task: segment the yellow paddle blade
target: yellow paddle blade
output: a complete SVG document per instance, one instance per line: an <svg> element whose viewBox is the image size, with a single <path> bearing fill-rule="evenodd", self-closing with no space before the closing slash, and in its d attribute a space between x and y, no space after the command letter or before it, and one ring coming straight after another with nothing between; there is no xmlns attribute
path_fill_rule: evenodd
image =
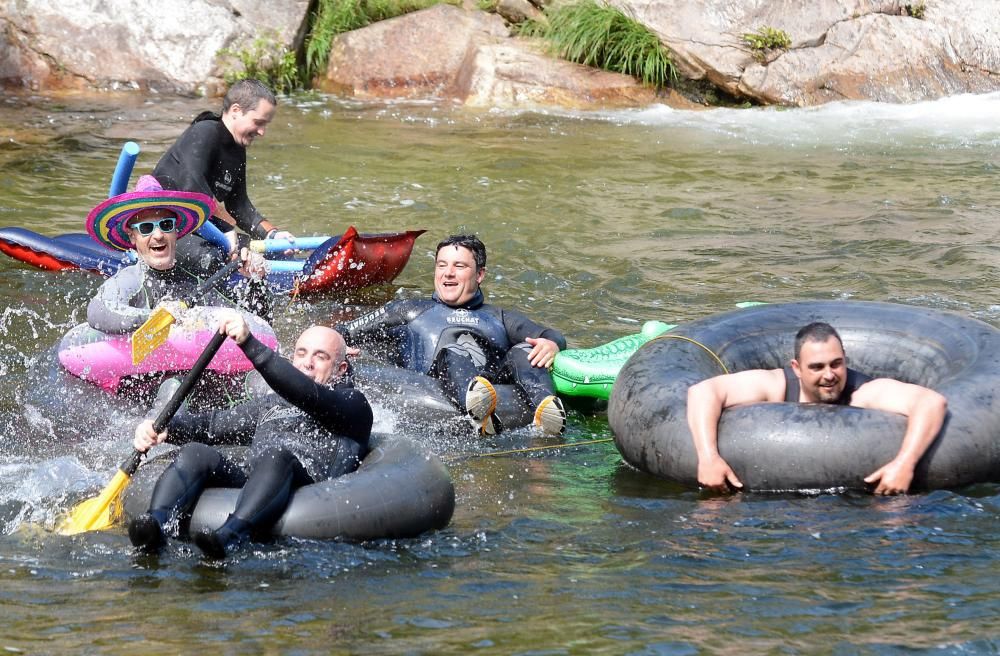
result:
<svg viewBox="0 0 1000 656"><path fill-rule="evenodd" d="M121 516L121 506L117 502L120 496L130 481L130 476L119 469L112 480L98 496L87 500L76 506L57 528L57 532L63 535L73 535L84 532L96 530L101 530L111 527Z"/></svg>
<svg viewBox="0 0 1000 656"><path fill-rule="evenodd" d="M177 319L163 307L157 307L143 325L134 331L130 339L132 350L132 361L133 365L139 364L150 354L162 345L168 339L170 328Z"/></svg>

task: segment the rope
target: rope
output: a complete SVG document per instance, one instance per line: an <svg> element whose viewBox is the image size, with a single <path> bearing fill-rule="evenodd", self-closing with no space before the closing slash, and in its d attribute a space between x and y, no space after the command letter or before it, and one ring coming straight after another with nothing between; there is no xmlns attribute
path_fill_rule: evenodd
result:
<svg viewBox="0 0 1000 656"><path fill-rule="evenodd" d="M722 361L710 348L698 341L688 337L668 333L664 333L650 340L650 342L662 339L675 339L685 341L699 347L708 353L720 367L725 375L730 373L725 365Z"/></svg>
<svg viewBox="0 0 1000 656"><path fill-rule="evenodd" d="M445 460L449 463L464 459L470 458L491 457L516 454L578 446L608 442L613 441L613 438L601 438L576 442L559 444L498 451L460 456Z"/></svg>

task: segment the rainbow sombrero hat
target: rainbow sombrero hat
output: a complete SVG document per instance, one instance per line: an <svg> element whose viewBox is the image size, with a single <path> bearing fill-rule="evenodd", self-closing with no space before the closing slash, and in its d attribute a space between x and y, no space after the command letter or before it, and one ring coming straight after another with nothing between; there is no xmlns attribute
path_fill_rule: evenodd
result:
<svg viewBox="0 0 1000 656"><path fill-rule="evenodd" d="M126 251L133 248L126 229L127 222L140 211L152 208L164 208L175 213L177 220L175 230L179 239L200 227L216 207L214 199L207 195L195 192L175 191L164 190L154 176L146 175L140 177L133 192L127 192L107 199L94 208L88 215L85 223L88 232L95 241L114 249Z"/></svg>

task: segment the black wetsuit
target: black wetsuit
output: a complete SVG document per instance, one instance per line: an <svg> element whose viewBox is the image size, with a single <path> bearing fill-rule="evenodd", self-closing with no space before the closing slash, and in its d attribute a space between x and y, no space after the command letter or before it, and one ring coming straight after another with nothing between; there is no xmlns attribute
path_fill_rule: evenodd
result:
<svg viewBox="0 0 1000 656"><path fill-rule="evenodd" d="M103 283L87 307L87 319L92 328L110 333L124 333L134 331L149 318L152 308L165 299L176 300L187 300L192 298L205 276L204 272L190 270L179 263L167 271L154 270L141 261L122 269ZM242 279L233 289L226 289L224 282L200 297L197 304L239 308L270 321L272 310L272 289L265 280Z"/></svg>
<svg viewBox="0 0 1000 656"><path fill-rule="evenodd" d="M246 182L246 149L236 142L218 114L208 111L201 113L159 160L152 174L165 189L198 192L215 197L236 220L238 227L254 238L263 238L267 235L260 227L263 217L248 198ZM187 264L211 271L224 261L224 253L195 233L191 238L178 242L178 258ZM224 232L232 230L232 226L214 216L211 222Z"/></svg>
<svg viewBox="0 0 1000 656"><path fill-rule="evenodd" d="M436 294L430 299L410 299L391 302L382 308L337 328L351 346L362 346L398 366L440 378L444 392L459 408L464 408L464 394L471 379L480 374L495 383L514 383L533 406L555 392L552 380L546 369L532 366L527 357L532 348L524 339L542 337L553 341L562 349L566 348L565 338L556 330L539 325L518 311L501 309L485 303L480 289L468 303L454 307L441 302Z"/></svg>
<svg viewBox="0 0 1000 656"><path fill-rule="evenodd" d="M853 369L847 368L847 378L844 389L834 404L839 405L850 405L851 399L854 392L862 385L872 380L872 377L866 375ZM799 380L791 366L786 366L784 369L786 384L785 402L799 402L801 388Z"/></svg>
<svg viewBox="0 0 1000 656"><path fill-rule="evenodd" d="M218 410L195 415L181 410L168 425L168 443L184 444L176 458L155 484L150 504L150 512L163 526L172 514L188 516L205 487L243 487L235 509L227 523L247 531L267 528L281 516L296 488L353 471L368 452L373 416L368 399L347 380L331 386L318 384L251 335L241 347L272 391L228 410ZM245 461L237 462L222 455L212 444L250 445Z"/></svg>

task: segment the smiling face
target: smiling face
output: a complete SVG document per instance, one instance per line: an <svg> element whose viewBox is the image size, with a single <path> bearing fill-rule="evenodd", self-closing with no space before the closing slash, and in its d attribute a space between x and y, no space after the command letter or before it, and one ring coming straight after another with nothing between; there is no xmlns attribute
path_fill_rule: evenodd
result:
<svg viewBox="0 0 1000 656"><path fill-rule="evenodd" d="M803 342L797 359L791 361L791 365L800 382L800 401L807 403L836 403L845 388L847 373L846 358L841 341L832 335L824 341L808 340Z"/></svg>
<svg viewBox="0 0 1000 656"><path fill-rule="evenodd" d="M257 137L263 137L269 124L273 119L276 113L275 105L264 99L259 99L254 109L244 110L238 103L234 103L223 115L223 121L237 143L245 148L249 147Z"/></svg>
<svg viewBox="0 0 1000 656"><path fill-rule="evenodd" d="M438 252L436 258L435 279L435 290L439 299L449 306L459 306L465 304L474 297L485 274L485 267L477 270L473 252L465 247L454 245L449 245L441 248Z"/></svg>
<svg viewBox="0 0 1000 656"><path fill-rule="evenodd" d="M304 331L296 342L292 363L297 369L319 384L326 384L344 375L349 367L346 358L346 344L342 336L336 331L330 328L321 326L313 326Z"/></svg>
<svg viewBox="0 0 1000 656"><path fill-rule="evenodd" d="M154 225L152 232L145 236L134 226L146 222L158 223L160 219L177 218L171 210L160 208L151 208L142 211L130 218L126 226L129 237L138 254L150 268L162 271L170 270L175 265L177 234L175 229L168 232L163 232L158 225Z"/></svg>

